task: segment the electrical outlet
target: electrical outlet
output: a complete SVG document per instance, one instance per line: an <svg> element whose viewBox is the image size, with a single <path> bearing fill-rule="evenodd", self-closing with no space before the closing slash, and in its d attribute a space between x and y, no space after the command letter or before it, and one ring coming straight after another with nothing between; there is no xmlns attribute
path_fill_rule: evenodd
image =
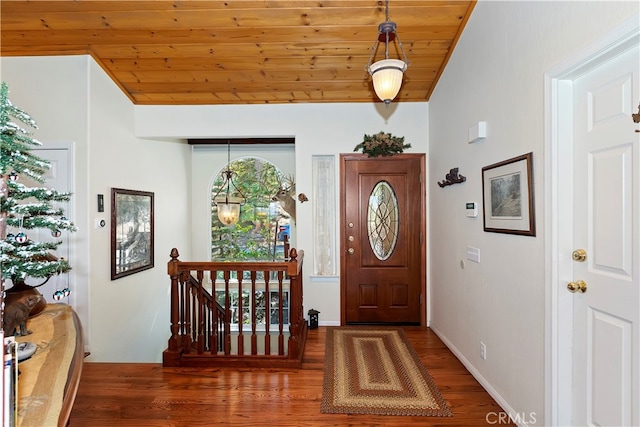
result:
<svg viewBox="0 0 640 427"><path fill-rule="evenodd" d="M481 342L480 343L480 355L483 360L486 360L487 355L486 352L486 347L485 343Z"/></svg>

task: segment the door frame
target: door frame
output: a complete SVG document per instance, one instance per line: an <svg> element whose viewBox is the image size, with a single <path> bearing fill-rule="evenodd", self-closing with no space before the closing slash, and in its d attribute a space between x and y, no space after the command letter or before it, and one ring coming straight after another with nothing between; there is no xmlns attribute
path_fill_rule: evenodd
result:
<svg viewBox="0 0 640 427"><path fill-rule="evenodd" d="M573 214L572 198L573 178L572 156L573 138L572 132L573 122L573 80L605 63L626 50L640 47L640 15L635 15L579 52L547 71L544 76L544 148L546 153L544 166L545 174L545 230L545 262L546 266L545 293L545 425L571 425L573 414L572 372L573 302L572 294L566 291L564 285L572 280L572 263L570 255L572 249L572 227L562 226L570 222Z"/></svg>
<svg viewBox="0 0 640 427"><path fill-rule="evenodd" d="M420 158L420 225L419 225L422 238L420 244L420 256L421 260L420 273L421 286L420 297L420 327L427 327L427 297L426 266L427 256L426 247L427 243L426 224L426 180L425 176L426 166L426 153L404 153L393 155L394 159L399 159ZM345 205L346 196L345 189L345 162L348 160L356 160L367 161L367 159L374 160L382 160L379 158L370 158L364 154L350 153L346 154L342 153L340 157L340 250L340 325L346 325L346 270L347 242L346 238Z"/></svg>

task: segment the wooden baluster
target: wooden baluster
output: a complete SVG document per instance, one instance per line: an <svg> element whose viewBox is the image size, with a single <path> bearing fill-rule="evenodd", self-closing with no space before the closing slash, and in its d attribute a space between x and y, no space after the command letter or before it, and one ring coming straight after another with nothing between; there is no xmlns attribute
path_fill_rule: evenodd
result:
<svg viewBox="0 0 640 427"><path fill-rule="evenodd" d="M188 322L185 323L190 326L188 329L188 334L191 344L196 343L196 333L195 326L197 325L197 321L195 318L195 313L194 309L195 305L195 296L196 290L188 275L185 273L185 283L187 287L187 298L186 300L188 312ZM190 346L189 351L193 350Z"/></svg>
<svg viewBox="0 0 640 427"><path fill-rule="evenodd" d="M256 281L257 273L255 270L251 270L250 274L251 282L251 299L250 303L251 317L251 328L252 332L251 337L251 354L256 356L257 352L257 346L256 323L256 313L257 309L256 304Z"/></svg>
<svg viewBox="0 0 640 427"><path fill-rule="evenodd" d="M183 271L181 274L181 279L183 283L184 297L183 299L184 303L184 325L185 329L184 334L184 352L188 354L192 352L191 345L193 341L192 336L193 332L192 327L192 296L193 292L190 280L190 271Z"/></svg>
<svg viewBox="0 0 640 427"><path fill-rule="evenodd" d="M204 273L202 270L198 270L196 274L197 274L198 287L197 292L197 311L196 309L197 317L197 354L204 354L205 341L204 336L205 338L205 300L203 290L203 277Z"/></svg>
<svg viewBox="0 0 640 427"><path fill-rule="evenodd" d="M226 312L225 321L225 331L224 335L225 339L224 346L224 354L229 355L231 351L230 323L231 319L230 298L229 282L230 278L230 271L225 269L224 273L225 289L225 314Z"/></svg>
<svg viewBox="0 0 640 427"><path fill-rule="evenodd" d="M264 348L264 355L271 355L271 339L270 330L271 302L269 286L270 275L270 271L263 271L263 276L265 284L265 325Z"/></svg>
<svg viewBox="0 0 640 427"><path fill-rule="evenodd" d="M210 352L211 344L211 337L210 333L211 329L211 318L212 308L210 300L206 300L201 304L203 305L204 315L203 321L204 327L205 332L203 336L203 354L206 352Z"/></svg>
<svg viewBox="0 0 640 427"><path fill-rule="evenodd" d="M243 324L244 317L243 314L243 302L242 281L243 271L236 271L237 276L238 288L238 326L237 349L237 355L244 355L244 347Z"/></svg>
<svg viewBox="0 0 640 427"><path fill-rule="evenodd" d="M219 349L218 340L218 308L216 293L216 283L217 271L209 271L212 286L211 287L212 302L211 313L211 320L210 343L210 350L211 354L217 354Z"/></svg>
<svg viewBox="0 0 640 427"><path fill-rule="evenodd" d="M188 337L187 325L188 319L186 319L186 301L188 297L188 290L184 278L184 274L181 270L179 274L180 292L179 300L180 308L180 314L179 316L180 322L181 350L184 354L185 348L188 348L188 345L186 344Z"/></svg>
<svg viewBox="0 0 640 427"><path fill-rule="evenodd" d="M283 328L284 324L283 313L283 285L284 273L281 269L278 272L278 325L279 329L278 342L278 355L285 355L284 346L284 341Z"/></svg>

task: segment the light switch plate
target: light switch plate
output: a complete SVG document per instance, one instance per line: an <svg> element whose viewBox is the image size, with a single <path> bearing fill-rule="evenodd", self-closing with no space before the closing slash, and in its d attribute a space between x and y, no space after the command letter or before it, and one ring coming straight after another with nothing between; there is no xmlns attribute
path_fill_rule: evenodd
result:
<svg viewBox="0 0 640 427"><path fill-rule="evenodd" d="M480 249L469 246L467 248L467 259L478 263L480 262Z"/></svg>

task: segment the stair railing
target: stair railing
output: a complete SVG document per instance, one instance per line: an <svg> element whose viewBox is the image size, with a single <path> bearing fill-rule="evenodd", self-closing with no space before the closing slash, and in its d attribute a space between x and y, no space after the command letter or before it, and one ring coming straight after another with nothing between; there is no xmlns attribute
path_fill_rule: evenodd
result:
<svg viewBox="0 0 640 427"><path fill-rule="evenodd" d="M227 365L250 366L288 366L300 364L307 331L307 324L303 317L302 268L304 252L291 249L287 260L268 262L257 261L243 262L180 262L178 251L173 248L168 266L168 273L171 279L171 301L170 326L171 336L163 356L163 366L212 366ZM271 349L271 336L277 337L275 355ZM234 306L232 299L233 291L237 293ZM258 303L260 294L264 302L261 307ZM264 328L264 336L259 341L259 337L263 332L258 327ZM245 294L248 298L245 304Z"/></svg>

